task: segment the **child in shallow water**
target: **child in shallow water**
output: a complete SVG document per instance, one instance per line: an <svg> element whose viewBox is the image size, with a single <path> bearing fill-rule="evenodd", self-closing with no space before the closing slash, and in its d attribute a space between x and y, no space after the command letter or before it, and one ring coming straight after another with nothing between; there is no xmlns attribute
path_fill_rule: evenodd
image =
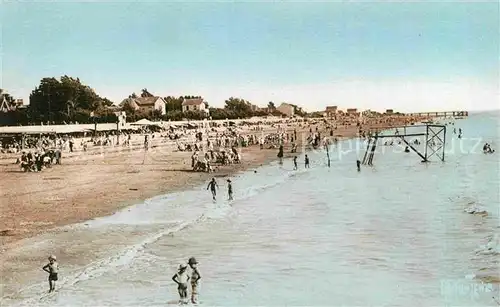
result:
<svg viewBox="0 0 500 307"><path fill-rule="evenodd" d="M187 303L187 297L188 283L190 278L186 271L188 265L184 264L180 264L179 267L178 271L172 278L172 279L178 286L178 291L180 298L180 303L185 304Z"/></svg>
<svg viewBox="0 0 500 307"><path fill-rule="evenodd" d="M42 269L48 273L49 273L48 282L49 280L49 293L55 291L55 286L58 279L58 264L54 255L52 255L48 257L49 263L42 268Z"/></svg>
<svg viewBox="0 0 500 307"><path fill-rule="evenodd" d="M199 280L201 279L201 275L198 269L198 264L197 260L193 257L191 257L188 261L189 266L190 266L192 271L191 278L191 300L192 304L197 304L198 302L198 296Z"/></svg>

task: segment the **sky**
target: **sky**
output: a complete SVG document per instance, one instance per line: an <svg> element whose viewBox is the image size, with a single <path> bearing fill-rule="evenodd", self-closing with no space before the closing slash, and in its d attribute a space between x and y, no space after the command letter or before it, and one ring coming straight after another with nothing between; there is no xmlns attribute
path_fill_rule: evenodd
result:
<svg viewBox="0 0 500 307"><path fill-rule="evenodd" d="M383 110L390 108L404 112L419 111L499 109L499 44L499 5L497 1L477 3L451 2L301 2L297 1L255 2L133 2L121 1L91 2L57 1L28 3L0 0L1 22L1 63L0 86L16 97L29 101L29 94L44 77L73 76L93 88L100 95L118 103L133 92L140 93L142 87L159 96L201 95L212 106L222 107L228 97L239 97L264 107L269 101L294 103L309 111L323 110L328 105L336 105L340 108L357 107L361 109Z"/></svg>

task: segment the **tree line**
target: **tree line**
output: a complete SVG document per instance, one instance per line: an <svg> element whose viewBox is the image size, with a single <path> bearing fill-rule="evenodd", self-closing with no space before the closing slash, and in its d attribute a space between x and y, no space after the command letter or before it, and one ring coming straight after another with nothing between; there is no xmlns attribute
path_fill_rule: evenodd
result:
<svg viewBox="0 0 500 307"><path fill-rule="evenodd" d="M16 109L0 114L0 125L24 125L45 123L56 124L107 122L117 122L117 117L114 113L121 110L126 112L128 122L143 119L173 121L187 119L197 120L206 118L208 114L198 111L190 111L182 112L182 104L185 99L202 98L198 96L182 96L178 97L170 96L164 97L166 114L162 115L160 111L146 112L132 108L129 104L125 104L121 107L114 106L112 101L97 94L90 86L83 84L79 78L74 78L66 75L58 79L53 77L41 79L40 84L33 89L29 97L30 103L26 108ZM205 101L206 106L210 112L209 116L213 119L226 119L249 118L253 116L265 116L270 114L278 116L283 116L276 108L273 102L269 102L265 110L257 109L248 101L241 98L230 97L226 100L223 108L210 107ZM144 87L139 95L133 93L127 98L152 97L157 97ZM299 107L294 106L297 115L305 114ZM14 102L13 97L4 93L8 102Z"/></svg>

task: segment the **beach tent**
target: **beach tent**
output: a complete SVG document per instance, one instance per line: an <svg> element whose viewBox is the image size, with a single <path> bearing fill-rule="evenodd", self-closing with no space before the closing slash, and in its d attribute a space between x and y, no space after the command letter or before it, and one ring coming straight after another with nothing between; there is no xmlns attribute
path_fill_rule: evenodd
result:
<svg viewBox="0 0 500 307"><path fill-rule="evenodd" d="M130 123L130 125L140 125L144 126L153 125L158 125L152 122L147 119L142 119L133 123Z"/></svg>

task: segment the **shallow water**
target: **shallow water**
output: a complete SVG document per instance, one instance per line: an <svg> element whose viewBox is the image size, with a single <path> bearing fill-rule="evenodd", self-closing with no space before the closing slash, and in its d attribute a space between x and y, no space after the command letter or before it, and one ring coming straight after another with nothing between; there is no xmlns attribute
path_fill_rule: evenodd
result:
<svg viewBox="0 0 500 307"><path fill-rule="evenodd" d="M62 266L60 289L55 295L46 296L43 271L24 276L15 293L3 298L2 305L47 306L159 306L177 299L176 288L171 279L179 263L194 255L199 259L202 277L200 297L203 305L246 306L308 305L315 306L496 306L492 296L498 297L498 286L481 282L475 275L498 276L499 247L492 243L499 232L499 155L484 155L481 150L483 142L490 142L493 148L499 149L499 118L497 113L475 115L454 125L465 130L461 141L452 133L453 125L448 128L446 162L421 163L414 153L404 154L399 146L378 148L373 168L364 168L358 173L355 169L355 161L364 152L348 151L347 141L331 148L332 168L326 167L325 152L309 152L312 168L293 172L291 160L281 165L275 163L233 178L236 201L229 203L220 196L218 203L213 203L205 186L195 190L157 197L111 216L68 227L55 237L42 236L28 240L25 249L16 251L17 255L33 253L47 255L55 243L65 242L65 255L75 255L60 260ZM463 212L472 206L480 206L488 211L488 217ZM222 195L226 186L221 178L219 182ZM484 139L475 150L477 136Z"/></svg>

